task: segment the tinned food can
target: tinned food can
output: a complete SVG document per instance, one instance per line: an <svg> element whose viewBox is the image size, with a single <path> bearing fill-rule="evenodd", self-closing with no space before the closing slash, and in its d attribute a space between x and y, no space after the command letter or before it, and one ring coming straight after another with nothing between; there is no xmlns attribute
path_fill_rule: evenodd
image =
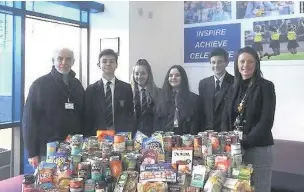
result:
<svg viewBox="0 0 304 192"><path fill-rule="evenodd" d="M85 181L85 183L84 192L95 192L95 181L91 179L89 179Z"/></svg>
<svg viewBox="0 0 304 192"><path fill-rule="evenodd" d="M222 132L221 131L218 135L219 141L219 149L218 153L224 153L225 152L226 142L226 134Z"/></svg>
<svg viewBox="0 0 304 192"><path fill-rule="evenodd" d="M182 147L182 137L179 135L174 135L172 139L172 147Z"/></svg>
<svg viewBox="0 0 304 192"><path fill-rule="evenodd" d="M129 151L133 151L134 149L134 141L132 140L127 140L126 143L126 150Z"/></svg>
<svg viewBox="0 0 304 192"><path fill-rule="evenodd" d="M204 138L204 137L208 137L208 132L199 132L198 135Z"/></svg>
<svg viewBox="0 0 304 192"><path fill-rule="evenodd" d="M210 168L210 169L214 169L215 167L215 155L207 155L206 160L206 166Z"/></svg>
<svg viewBox="0 0 304 192"><path fill-rule="evenodd" d="M96 157L91 159L90 158L91 166L91 178L95 181L103 180L102 179L102 158L98 158Z"/></svg>
<svg viewBox="0 0 304 192"><path fill-rule="evenodd" d="M90 162L80 162L78 165L78 176L79 178L83 178L85 180L89 178L90 176Z"/></svg>
<svg viewBox="0 0 304 192"><path fill-rule="evenodd" d="M211 133L210 133L209 137L211 141L212 147L212 153L215 154L220 152L220 142L219 137L217 132L213 132Z"/></svg>
<svg viewBox="0 0 304 192"><path fill-rule="evenodd" d="M126 147L126 143L125 142L126 138L125 135L122 135L118 134L114 136L113 150L116 152L121 152L125 151Z"/></svg>
<svg viewBox="0 0 304 192"><path fill-rule="evenodd" d="M172 136L164 136L163 139L164 147L164 151L167 152L172 152L172 146L173 140Z"/></svg>
<svg viewBox="0 0 304 192"><path fill-rule="evenodd" d="M183 135L182 138L182 146L185 147L192 147L193 149L193 136L189 134L185 134L187 135Z"/></svg>
<svg viewBox="0 0 304 192"><path fill-rule="evenodd" d="M194 148L194 157L201 157L202 155L202 137L200 136L194 136L193 144Z"/></svg>
<svg viewBox="0 0 304 192"><path fill-rule="evenodd" d="M174 134L174 132L166 132L165 131L164 136L173 136Z"/></svg>
<svg viewBox="0 0 304 192"><path fill-rule="evenodd" d="M83 182L84 182L83 178L74 178L70 180L70 192L82 192L84 187L82 186L84 186Z"/></svg>

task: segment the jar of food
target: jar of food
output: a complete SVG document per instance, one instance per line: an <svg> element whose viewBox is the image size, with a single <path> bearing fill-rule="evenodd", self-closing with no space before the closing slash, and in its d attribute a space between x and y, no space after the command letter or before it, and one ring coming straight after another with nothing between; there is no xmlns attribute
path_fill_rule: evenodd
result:
<svg viewBox="0 0 304 192"><path fill-rule="evenodd" d="M76 155L80 153L82 149L83 139L83 135L79 134L74 135L72 136L70 146L71 144L71 155Z"/></svg>
<svg viewBox="0 0 304 192"><path fill-rule="evenodd" d="M119 156L113 156L111 157L110 158L110 166L111 172L113 177L118 178L120 175L122 171L122 162L119 158Z"/></svg>
<svg viewBox="0 0 304 192"><path fill-rule="evenodd" d="M107 192L107 183L104 181L97 181L95 185L95 192Z"/></svg>
<svg viewBox="0 0 304 192"><path fill-rule="evenodd" d="M32 175L25 175L23 176L22 187L22 192L33 192L35 188L35 184L34 186L35 181L35 177Z"/></svg>
<svg viewBox="0 0 304 192"><path fill-rule="evenodd" d="M125 151L126 147L126 143L125 142L126 138L125 135L120 135L118 134L114 136L113 150L116 152L121 152Z"/></svg>
<svg viewBox="0 0 304 192"><path fill-rule="evenodd" d="M86 180L85 185L84 192L94 192L95 190L95 181L91 179L87 179L89 180Z"/></svg>
<svg viewBox="0 0 304 192"><path fill-rule="evenodd" d="M97 137L96 136L92 136L88 138L88 152L91 153L92 153L97 150L99 146Z"/></svg>
<svg viewBox="0 0 304 192"><path fill-rule="evenodd" d="M74 178L70 180L70 192L82 192L83 190L83 184L84 186L83 181L84 181L83 178Z"/></svg>

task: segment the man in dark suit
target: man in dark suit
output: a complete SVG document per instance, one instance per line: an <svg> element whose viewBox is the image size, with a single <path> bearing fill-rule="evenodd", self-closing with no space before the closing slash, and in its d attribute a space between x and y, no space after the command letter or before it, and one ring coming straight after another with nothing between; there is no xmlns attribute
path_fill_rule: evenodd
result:
<svg viewBox="0 0 304 192"><path fill-rule="evenodd" d="M201 121L201 131L208 130L206 129L211 129L219 132L221 130L220 125L221 127L221 118L225 103L224 100L225 100L227 91L234 81L234 77L226 71L226 66L227 68L229 62L228 55L227 51L222 48L214 48L210 54L209 58L212 69L215 74L200 81L199 86L199 93L202 102L201 107L201 112L202 116Z"/></svg>
<svg viewBox="0 0 304 192"><path fill-rule="evenodd" d="M96 135L96 130L114 129L117 132L125 131L129 132L133 132L134 126L133 93L130 84L124 82L117 79L114 74L116 69L118 65L117 63L118 57L114 51L110 49L104 49L99 55L99 59L98 66L102 72L102 76L100 80L93 84L88 86L85 92L85 100L84 121L86 129L84 130L84 134L89 135Z"/></svg>

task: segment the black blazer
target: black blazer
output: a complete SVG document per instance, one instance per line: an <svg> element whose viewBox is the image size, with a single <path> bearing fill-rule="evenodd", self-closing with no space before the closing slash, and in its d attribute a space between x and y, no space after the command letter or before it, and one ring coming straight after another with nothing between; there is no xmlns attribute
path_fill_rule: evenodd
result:
<svg viewBox="0 0 304 192"><path fill-rule="evenodd" d="M201 98L202 103L201 104L201 131L206 131L204 130L210 129L214 130L218 132L221 130L221 122L222 114L224 109L225 101L228 90L233 83L234 81L234 77L230 74L227 71L226 73L222 83L220 91L215 99L215 96L214 98L215 89L215 85L214 76L211 76L200 81L199 86L199 95Z"/></svg>
<svg viewBox="0 0 304 192"><path fill-rule="evenodd" d="M136 110L135 112L135 125L136 129L140 131L146 135L149 136L153 133L155 117L155 103L157 98L154 98L154 101L153 99L149 102L147 112L143 114L136 114ZM159 94L160 89L157 90L159 90L158 92ZM133 94L135 94L134 92ZM133 107L135 108L135 106ZM140 105L139 107L141 107ZM137 109L133 109L135 110ZM135 102L134 103L135 105Z"/></svg>
<svg viewBox="0 0 304 192"><path fill-rule="evenodd" d="M67 86L63 80L63 75L56 70L54 65L50 73L41 77L34 81L30 88L23 112L22 127L23 138L25 146L28 151L29 157L40 156L45 156L46 148L46 143L59 140L64 140L68 134L79 134L82 132L81 128L82 120L84 89L80 81L75 78L75 72L71 71L69 74L69 83ZM65 103L68 103L68 99L74 105L74 109L65 109Z"/></svg>
<svg viewBox="0 0 304 192"><path fill-rule="evenodd" d="M199 96L194 93L190 92L189 98L186 100L188 101L187 105L187 109L180 108L179 124L179 128L174 129L175 134L183 135L184 134L189 134L196 135L199 131L199 120L200 116L199 111ZM159 101L163 99L163 95L162 97L161 93L156 102L158 106L156 106L157 110L155 116L154 132L155 131L172 131L170 130L166 130L166 125L168 121L169 113L163 111L167 111L169 110L164 110L172 107L172 103L166 103L166 105L164 105L160 106Z"/></svg>
<svg viewBox="0 0 304 192"><path fill-rule="evenodd" d="M84 128L85 126L84 135L96 135L96 130L106 128L105 111L106 108L104 86L102 79L95 83L88 86L85 92L84 113ZM134 120L133 99L133 95L132 90L130 84L123 82L116 78L115 80L114 99L114 128L116 132L126 131L130 132L134 132Z"/></svg>
<svg viewBox="0 0 304 192"><path fill-rule="evenodd" d="M273 145L273 138L271 130L273 126L275 112L276 102L276 97L274 85L272 82L267 80L263 78L259 78L249 87L247 101L245 104L245 112L244 118L247 122L244 127L242 146L245 148L249 148L253 147ZM222 131L229 131L233 130L233 125L236 119L232 119L232 116L235 100L238 94L239 89L233 86L229 92L227 97L227 101L225 107L225 111L223 115L222 126Z"/></svg>

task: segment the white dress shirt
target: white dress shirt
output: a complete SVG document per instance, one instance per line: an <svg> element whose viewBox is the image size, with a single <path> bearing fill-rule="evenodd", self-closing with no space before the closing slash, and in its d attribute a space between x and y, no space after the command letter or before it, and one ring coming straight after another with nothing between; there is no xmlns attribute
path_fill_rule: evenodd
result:
<svg viewBox="0 0 304 192"><path fill-rule="evenodd" d="M115 120L114 115L114 97L115 85L115 81L116 77L114 77L111 81L110 79L111 84L110 85L112 96L112 106L113 122L113 127L114 125L114 118ZM104 86L104 93L106 97L107 85L108 80L106 80L106 79L102 77L102 79Z"/></svg>
<svg viewBox="0 0 304 192"><path fill-rule="evenodd" d="M219 84L221 88L223 81L223 80L226 74L226 71L223 76L222 74L222 76L218 79L214 74L215 87L216 89L216 81L218 80L221 82Z"/></svg>

